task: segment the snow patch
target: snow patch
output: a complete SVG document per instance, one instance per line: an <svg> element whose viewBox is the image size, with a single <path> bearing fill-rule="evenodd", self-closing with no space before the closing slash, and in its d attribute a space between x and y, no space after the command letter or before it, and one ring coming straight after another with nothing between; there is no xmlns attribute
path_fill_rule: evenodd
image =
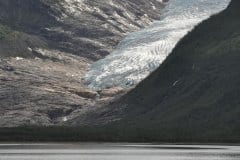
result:
<svg viewBox="0 0 240 160"><path fill-rule="evenodd" d="M15 58L17 61L25 59L21 57L17 57Z"/></svg>
<svg viewBox="0 0 240 160"><path fill-rule="evenodd" d="M62 120L64 122L68 121L68 118L67 117L63 117Z"/></svg>

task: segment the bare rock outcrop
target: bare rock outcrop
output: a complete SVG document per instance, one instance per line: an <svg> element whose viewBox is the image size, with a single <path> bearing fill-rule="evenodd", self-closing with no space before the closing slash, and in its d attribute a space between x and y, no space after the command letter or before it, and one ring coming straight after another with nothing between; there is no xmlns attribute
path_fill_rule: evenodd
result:
<svg viewBox="0 0 240 160"><path fill-rule="evenodd" d="M88 113L101 107L113 100L115 96L122 95L125 91L117 88L112 88L98 92L88 89L85 85L83 79L85 73L88 69L92 62L108 55L126 34L144 27L148 25L155 19L159 18L159 12L162 8L163 4L157 0L85 0L63 0L59 1L45 0L14 0L8 1L4 0L0 0L0 116L0 127L28 126L30 125L45 126L69 124L68 121L73 121L77 117L83 117Z"/></svg>

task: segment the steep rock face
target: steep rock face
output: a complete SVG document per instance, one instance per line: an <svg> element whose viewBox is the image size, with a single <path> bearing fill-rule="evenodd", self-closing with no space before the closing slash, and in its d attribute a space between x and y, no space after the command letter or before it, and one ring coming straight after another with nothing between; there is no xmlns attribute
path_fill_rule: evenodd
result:
<svg viewBox="0 0 240 160"><path fill-rule="evenodd" d="M87 112L112 100L115 95L122 95L124 91L112 89L102 92L91 91L85 86L82 78L89 66L93 61L106 56L127 33L141 28L149 24L155 19L159 19L159 10L164 6L159 1L155 0L148 1L144 0L135 1L133 0L71 0L27 0L23 1L19 0L0 0L0 116L0 127L11 127L25 125L35 125L39 126L60 125L77 116L82 116Z"/></svg>
<svg viewBox="0 0 240 160"><path fill-rule="evenodd" d="M240 13L240 2L237 0L233 0L228 8L220 14L216 15L205 21L198 26L184 38L180 41L172 53L160 67L158 70L137 86L137 87L114 104L109 105L109 109L93 115L99 118L99 122L103 119L121 119L117 124L127 128L138 128L138 134L150 140L173 139L186 139L184 140L195 139L235 139L239 138L240 108L240 76L239 72L240 64L240 23L239 19ZM114 118L113 114L117 115Z"/></svg>
<svg viewBox="0 0 240 160"><path fill-rule="evenodd" d="M38 44L32 44L30 38L22 40L25 42L19 49L15 51L15 54L22 54L32 56L30 51L26 50L27 46L33 48L45 43L45 47L56 49L90 58L95 60L106 56L113 48L127 33L143 27L151 23L152 19L159 19L159 9L161 9L163 4L156 0L145 1L145 0L136 1L130 0L123 0L119 1L115 0L107 0L101 1L93 0L89 1L85 0L65 0L61 1L37 0L27 0L23 2L19 0L12 0L10 1L0 0L0 23L18 31L23 32L32 36L37 36L38 40ZM1 51L5 56L7 51L11 57L12 52L10 53L11 48L4 49L7 44L1 48Z"/></svg>

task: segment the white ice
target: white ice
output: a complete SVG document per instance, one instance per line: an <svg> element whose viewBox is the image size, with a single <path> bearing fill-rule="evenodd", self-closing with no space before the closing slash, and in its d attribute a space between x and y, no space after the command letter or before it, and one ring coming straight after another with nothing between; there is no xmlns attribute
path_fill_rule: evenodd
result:
<svg viewBox="0 0 240 160"><path fill-rule="evenodd" d="M157 21L148 28L129 34L118 46L116 50L104 59L98 61L92 65L90 71L86 74L85 79L90 88L97 89L95 90L111 87L129 87L135 85L145 78L160 65L171 52L180 39L186 35L190 31L199 23L226 8L230 1L231 0L170 0L168 5L164 10L162 14L161 20Z"/></svg>

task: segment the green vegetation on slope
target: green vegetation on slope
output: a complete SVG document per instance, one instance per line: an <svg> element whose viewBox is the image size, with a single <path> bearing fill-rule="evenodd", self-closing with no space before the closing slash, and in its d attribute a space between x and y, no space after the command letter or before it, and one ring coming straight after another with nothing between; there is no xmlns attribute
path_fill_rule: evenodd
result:
<svg viewBox="0 0 240 160"><path fill-rule="evenodd" d="M10 33L10 29L7 27L0 24L0 40L6 38L6 36Z"/></svg>
<svg viewBox="0 0 240 160"><path fill-rule="evenodd" d="M240 66L240 23L239 19L240 13L240 2L237 0L233 0L227 10L217 15L213 16L199 25L194 30L181 40L172 53L166 60L158 70L145 80L135 89L121 100L115 107L121 107L122 104L126 104L126 115L121 123L127 125L140 128L156 128L155 136L166 134L166 137L179 138L190 138L194 139L203 138L217 138L221 139L240 138L240 74L239 70Z"/></svg>
<svg viewBox="0 0 240 160"><path fill-rule="evenodd" d="M28 0L24 1L24 3L18 0L14 0L8 1L4 0L0 0L0 57L2 58L19 56L20 57L34 57L32 53L28 48L46 48L47 44L46 40L43 36L39 36L41 31L39 30L42 28L51 26L55 23L54 18L50 15L49 6L45 5L38 0Z"/></svg>
<svg viewBox="0 0 240 160"><path fill-rule="evenodd" d="M27 49L33 47L42 47L42 48L46 47L46 43L38 37L36 36L27 34L20 31L16 31L5 25L0 24L0 56L1 58L10 57L17 57L15 56L24 57L33 57L31 50Z"/></svg>
<svg viewBox="0 0 240 160"><path fill-rule="evenodd" d="M121 126L118 127L114 126L94 126L90 127L28 127L6 128L0 128L0 141L16 142L17 141L31 141L38 142L36 141L47 142L52 141L64 142L68 141L75 142L79 141L84 142L154 142L183 143L240 143L240 138L235 136L231 137L223 137L230 133L226 132L222 132L222 137L214 137L209 137L199 136L198 138L189 136L190 137L186 137L181 131L173 130L169 129L164 132L160 132L158 128L151 128L147 127L145 128L141 128ZM175 135L172 134L170 135L165 132L170 132L175 133ZM240 130L238 130L239 135L240 134Z"/></svg>

